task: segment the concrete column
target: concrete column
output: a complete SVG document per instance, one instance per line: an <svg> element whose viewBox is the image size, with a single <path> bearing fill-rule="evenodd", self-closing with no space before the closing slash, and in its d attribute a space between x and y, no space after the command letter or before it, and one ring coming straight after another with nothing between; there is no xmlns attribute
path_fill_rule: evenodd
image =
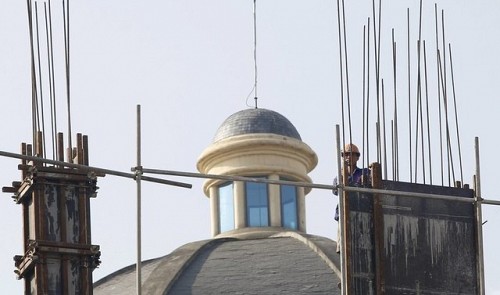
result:
<svg viewBox="0 0 500 295"><path fill-rule="evenodd" d="M235 220L235 229L238 229L246 227L246 214L245 205L246 207L245 200L245 186L244 182L239 181L235 181L234 184L234 202L235 212L234 216Z"/></svg>
<svg viewBox="0 0 500 295"><path fill-rule="evenodd" d="M211 228L212 238L220 233L220 224L219 215L218 194L218 190L216 186L213 186L209 188L211 213Z"/></svg>
<svg viewBox="0 0 500 295"><path fill-rule="evenodd" d="M270 226L280 227L282 226L281 221L281 213L280 190L280 186L273 184L269 184L268 189L269 206L270 222ZM269 176L269 180L279 180L279 175L273 174Z"/></svg>

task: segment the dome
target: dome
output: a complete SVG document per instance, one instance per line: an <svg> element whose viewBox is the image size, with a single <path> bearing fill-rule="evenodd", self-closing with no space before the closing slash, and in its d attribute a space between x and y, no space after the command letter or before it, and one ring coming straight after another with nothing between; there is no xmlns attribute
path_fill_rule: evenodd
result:
<svg viewBox="0 0 500 295"><path fill-rule="evenodd" d="M222 238L194 242L182 246L168 255L143 262L142 269L142 290L144 294L295 294L327 294L332 295L341 294L338 284L340 280L340 257L335 251L336 243L327 238L293 232L283 232L265 237L260 233L247 232L247 235L236 238ZM94 295L121 294L135 294L135 265L131 265L96 282L94 286Z"/></svg>
<svg viewBox="0 0 500 295"><path fill-rule="evenodd" d="M297 130L289 120L279 113L270 110L259 108L252 109L248 109L237 112L227 118L222 124L217 131L213 141L216 142L226 138L238 135L257 133L268 133L285 136L301 140L301 138Z"/></svg>

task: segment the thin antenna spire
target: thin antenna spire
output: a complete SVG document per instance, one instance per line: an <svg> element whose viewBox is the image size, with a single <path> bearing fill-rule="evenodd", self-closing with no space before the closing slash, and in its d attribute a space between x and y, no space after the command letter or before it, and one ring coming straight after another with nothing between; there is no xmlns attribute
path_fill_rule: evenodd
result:
<svg viewBox="0 0 500 295"><path fill-rule="evenodd" d="M253 17L254 23L253 21L254 37L254 95L255 107L257 110L258 106L258 94L257 89L258 83L257 59L257 28L256 23L257 21L256 0L254 0L253 9Z"/></svg>

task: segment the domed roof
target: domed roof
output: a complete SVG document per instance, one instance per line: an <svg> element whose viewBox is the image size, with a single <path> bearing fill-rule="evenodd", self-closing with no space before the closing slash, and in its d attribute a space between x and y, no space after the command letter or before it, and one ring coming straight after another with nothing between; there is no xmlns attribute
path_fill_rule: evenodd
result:
<svg viewBox="0 0 500 295"><path fill-rule="evenodd" d="M327 238L293 232L283 232L264 238L260 236L251 236L236 238L221 238L195 242L183 246L166 256L143 262L143 282L143 294L295 294L341 294L337 285L340 280L340 257L335 251L336 243ZM135 264L102 279L94 284L94 295L121 294L135 294Z"/></svg>
<svg viewBox="0 0 500 295"><path fill-rule="evenodd" d="M287 118L277 112L260 108L256 108L252 109L246 109L233 114L226 119L218 129L214 138L214 142L233 136L246 134L259 133L268 133L281 135L301 140L301 138L297 130Z"/></svg>

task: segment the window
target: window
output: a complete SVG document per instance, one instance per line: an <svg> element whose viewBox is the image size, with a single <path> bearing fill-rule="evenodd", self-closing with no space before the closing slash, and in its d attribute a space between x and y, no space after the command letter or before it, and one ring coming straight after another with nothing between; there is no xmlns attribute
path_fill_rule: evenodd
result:
<svg viewBox="0 0 500 295"><path fill-rule="evenodd" d="M223 185L219 187L218 195L219 217L219 228L221 233L227 231L231 230L235 228L234 217L234 208L233 187L233 183L231 182Z"/></svg>
<svg viewBox="0 0 500 295"><path fill-rule="evenodd" d="M267 184L263 183L246 183L245 186L246 206L247 227L264 227L269 226L268 193Z"/></svg>
<svg viewBox="0 0 500 295"><path fill-rule="evenodd" d="M297 199L297 191L295 186L285 185L281 185L280 188L281 210L282 222L282 227L296 230L298 228Z"/></svg>

